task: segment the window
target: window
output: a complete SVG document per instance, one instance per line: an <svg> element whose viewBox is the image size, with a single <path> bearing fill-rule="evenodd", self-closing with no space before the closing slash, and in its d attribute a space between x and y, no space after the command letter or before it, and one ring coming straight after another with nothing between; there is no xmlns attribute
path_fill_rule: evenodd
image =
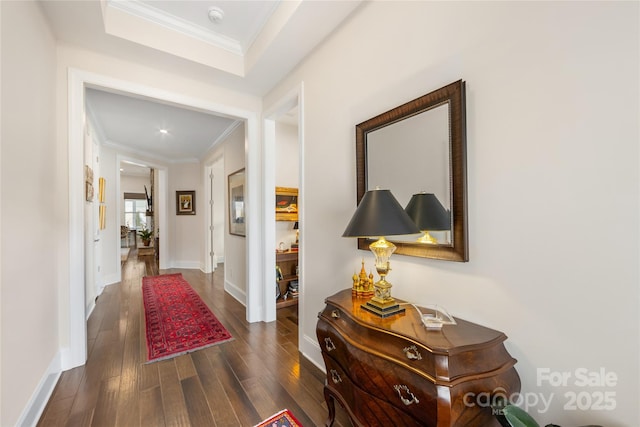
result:
<svg viewBox="0 0 640 427"><path fill-rule="evenodd" d="M147 227L147 216L146 218L147 203L144 194L141 195L143 199L133 198L128 198L132 196L128 193L125 197L125 206L124 210L125 214L125 225L131 229L138 230Z"/></svg>

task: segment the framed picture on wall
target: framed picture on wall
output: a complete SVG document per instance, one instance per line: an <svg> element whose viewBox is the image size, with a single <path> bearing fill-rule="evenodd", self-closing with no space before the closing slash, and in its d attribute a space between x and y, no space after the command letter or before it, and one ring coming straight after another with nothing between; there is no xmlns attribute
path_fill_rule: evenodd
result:
<svg viewBox="0 0 640 427"><path fill-rule="evenodd" d="M276 187L275 194L275 211L276 221L298 221L298 188Z"/></svg>
<svg viewBox="0 0 640 427"><path fill-rule="evenodd" d="M89 182L85 182L85 200L88 202L93 202L94 192L93 184Z"/></svg>
<svg viewBox="0 0 640 427"><path fill-rule="evenodd" d="M176 215L195 215L196 212L195 207L195 191L176 191Z"/></svg>
<svg viewBox="0 0 640 427"><path fill-rule="evenodd" d="M105 178L101 177L99 179L98 198L99 202L104 202L105 200L105 188L106 182Z"/></svg>
<svg viewBox="0 0 640 427"><path fill-rule="evenodd" d="M229 233L233 235L246 236L245 211L244 199L245 197L245 169L243 168L233 173L228 176L229 217Z"/></svg>

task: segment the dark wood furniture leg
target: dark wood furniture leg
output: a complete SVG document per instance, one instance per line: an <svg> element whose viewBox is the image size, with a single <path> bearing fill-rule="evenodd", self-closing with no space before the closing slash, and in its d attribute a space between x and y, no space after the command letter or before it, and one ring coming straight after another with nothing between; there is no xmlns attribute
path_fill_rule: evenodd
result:
<svg viewBox="0 0 640 427"><path fill-rule="evenodd" d="M333 396L325 384L324 391L324 395L328 410L328 417L326 423L325 422L326 427L331 427L335 420L335 400Z"/></svg>

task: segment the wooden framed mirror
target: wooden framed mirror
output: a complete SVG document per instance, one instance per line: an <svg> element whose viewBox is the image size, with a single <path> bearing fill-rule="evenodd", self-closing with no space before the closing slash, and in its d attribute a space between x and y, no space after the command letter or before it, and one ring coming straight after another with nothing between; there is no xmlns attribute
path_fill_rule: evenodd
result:
<svg viewBox="0 0 640 427"><path fill-rule="evenodd" d="M466 164L466 127L465 82L459 80L356 125L357 199L358 205L366 191L377 188L389 189L404 208L408 205L412 195L423 192L434 194L447 211L450 219L450 229L436 232L437 243L418 243L419 235L401 236L385 236L397 246L396 254L461 262L468 262ZM360 238L358 242L358 249L367 250L373 240Z"/></svg>

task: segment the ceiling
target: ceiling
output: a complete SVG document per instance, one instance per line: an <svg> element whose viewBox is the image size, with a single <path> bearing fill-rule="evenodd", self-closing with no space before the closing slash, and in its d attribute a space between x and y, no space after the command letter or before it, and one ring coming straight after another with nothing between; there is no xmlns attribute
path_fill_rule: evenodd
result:
<svg viewBox="0 0 640 427"><path fill-rule="evenodd" d="M359 6L361 0L339 1L237 0L233 1L185 0L87 0L83 1L39 0L40 4L56 38L61 42L131 62L142 62L147 66L164 70L202 81L210 81L233 90L261 97L272 88ZM87 111L106 145L168 162L183 162L198 160L215 144L231 132L239 123L234 119L139 97L87 88ZM293 111L289 118L297 119ZM167 129L166 135L159 129Z"/></svg>

